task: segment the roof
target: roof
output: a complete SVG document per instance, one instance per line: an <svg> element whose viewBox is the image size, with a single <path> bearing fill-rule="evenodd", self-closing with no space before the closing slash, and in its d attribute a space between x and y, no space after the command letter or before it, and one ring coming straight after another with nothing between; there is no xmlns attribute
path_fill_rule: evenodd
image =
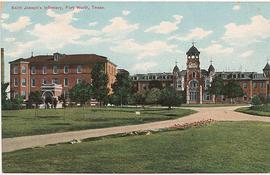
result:
<svg viewBox="0 0 270 175"><path fill-rule="evenodd" d="M187 55L191 55L200 54L200 53L197 48L193 45L188 51L189 52L186 52Z"/></svg>
<svg viewBox="0 0 270 175"><path fill-rule="evenodd" d="M211 64L208 69L208 72L214 72L215 70L212 64Z"/></svg>
<svg viewBox="0 0 270 175"><path fill-rule="evenodd" d="M270 65L268 63L267 61L267 63L263 70L270 70Z"/></svg>
<svg viewBox="0 0 270 175"><path fill-rule="evenodd" d="M119 72L123 73L124 72L129 72L127 70L123 69L117 69L118 74Z"/></svg>
<svg viewBox="0 0 270 175"><path fill-rule="evenodd" d="M55 61L53 55L40 55L24 59L25 58L22 58L15 60L9 63L13 63L21 61L30 62L30 64L58 64L77 63L83 63L81 64L89 63L93 63L98 61L102 61L103 62L108 61L107 57L101 56L94 54L78 54L70 55L60 54L60 57L58 61Z"/></svg>
<svg viewBox="0 0 270 175"><path fill-rule="evenodd" d="M176 64L173 70L173 72L180 72L180 71L177 65Z"/></svg>
<svg viewBox="0 0 270 175"><path fill-rule="evenodd" d="M216 74L215 75L220 77L225 80L231 79L242 80L268 80L268 78L263 75L265 74L254 72L216 72Z"/></svg>

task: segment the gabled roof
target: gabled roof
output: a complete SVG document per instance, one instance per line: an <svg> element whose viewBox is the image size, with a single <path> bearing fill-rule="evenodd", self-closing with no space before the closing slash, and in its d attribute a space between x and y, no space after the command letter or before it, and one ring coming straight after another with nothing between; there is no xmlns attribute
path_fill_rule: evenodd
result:
<svg viewBox="0 0 270 175"><path fill-rule="evenodd" d="M193 45L188 51L189 52L186 52L187 55L191 55L200 54L200 53L197 48Z"/></svg>
<svg viewBox="0 0 270 175"><path fill-rule="evenodd" d="M208 72L214 72L215 70L212 64L211 64L208 69Z"/></svg>
<svg viewBox="0 0 270 175"><path fill-rule="evenodd" d="M180 71L177 65L176 64L173 70L173 73L177 72L181 72Z"/></svg>
<svg viewBox="0 0 270 175"><path fill-rule="evenodd" d="M263 70L270 70L270 65L267 63Z"/></svg>

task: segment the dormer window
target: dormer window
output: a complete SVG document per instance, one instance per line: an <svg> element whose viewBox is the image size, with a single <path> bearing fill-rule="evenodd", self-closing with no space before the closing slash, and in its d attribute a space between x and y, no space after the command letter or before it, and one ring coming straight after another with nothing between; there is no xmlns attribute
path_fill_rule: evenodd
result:
<svg viewBox="0 0 270 175"><path fill-rule="evenodd" d="M59 61L60 55L59 53L55 53L53 54L54 60L55 61Z"/></svg>

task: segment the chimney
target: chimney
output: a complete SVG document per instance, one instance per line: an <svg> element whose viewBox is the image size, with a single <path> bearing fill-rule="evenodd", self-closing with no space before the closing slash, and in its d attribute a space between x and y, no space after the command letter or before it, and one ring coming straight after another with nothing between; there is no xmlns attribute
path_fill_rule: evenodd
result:
<svg viewBox="0 0 270 175"><path fill-rule="evenodd" d="M4 69L4 48L1 48L1 82L4 83L4 77L5 79L4 72L5 72Z"/></svg>

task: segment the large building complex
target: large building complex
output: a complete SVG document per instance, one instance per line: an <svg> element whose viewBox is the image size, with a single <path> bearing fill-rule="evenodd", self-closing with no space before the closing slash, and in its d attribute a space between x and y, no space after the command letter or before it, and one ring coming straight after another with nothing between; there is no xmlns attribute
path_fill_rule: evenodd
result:
<svg viewBox="0 0 270 175"><path fill-rule="evenodd" d="M105 71L108 76L109 82L108 87L112 93L111 85L115 80L116 69L116 65L109 61L106 57L100 56L93 54L86 54L68 55L57 53L52 54L54 55L46 55L34 56L25 59L21 58L14 61L10 62L10 97L12 98L18 95L23 96L25 100L28 100L29 95L31 91L41 91L43 96L43 97L47 95L56 97L61 95L62 93L66 95L71 88L78 83L84 81L91 84L91 72L95 63L99 62L103 62L105 67Z"/></svg>
<svg viewBox="0 0 270 175"><path fill-rule="evenodd" d="M145 91L150 89L149 87L151 82L158 81L162 84L163 87L167 86L171 86L179 93L184 97L186 103L192 104L215 103L216 100L219 103L227 103L231 101L223 96L218 97L215 99L214 95L210 95L209 91L209 87L215 76L222 77L225 85L231 78L237 80L242 88L244 95L241 97L232 100L238 103L250 103L252 97L259 95L265 96L269 94L269 85L270 69L270 65L267 63L263 70L263 73L249 72L215 72L215 67L211 64L207 70L200 68L200 53L197 48L193 45L186 53L187 59L186 66L186 70L180 70L176 64L172 72L166 73L157 73L137 74L132 77L134 84L138 91Z"/></svg>

